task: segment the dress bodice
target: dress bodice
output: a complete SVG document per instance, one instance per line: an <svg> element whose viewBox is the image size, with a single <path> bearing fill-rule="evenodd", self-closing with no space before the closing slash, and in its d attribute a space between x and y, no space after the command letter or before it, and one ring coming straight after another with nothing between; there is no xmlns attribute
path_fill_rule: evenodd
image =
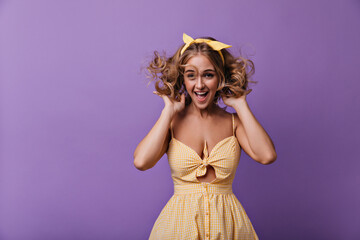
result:
<svg viewBox="0 0 360 240"><path fill-rule="evenodd" d="M241 152L240 146L234 132L234 115L232 114L233 135L226 138L217 143L209 154L206 141L203 152L204 158L202 159L195 150L173 137L173 131L171 127L172 138L169 144L167 154L173 180L175 185L190 183L201 183L197 178L205 175L207 170L207 166L210 165L214 168L216 177L211 183L214 184L231 185L234 178L239 161Z"/></svg>

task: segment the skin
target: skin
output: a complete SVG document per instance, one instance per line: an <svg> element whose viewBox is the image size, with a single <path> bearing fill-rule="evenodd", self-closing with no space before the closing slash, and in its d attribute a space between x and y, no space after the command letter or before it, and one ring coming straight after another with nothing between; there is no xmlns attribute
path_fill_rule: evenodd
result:
<svg viewBox="0 0 360 240"><path fill-rule="evenodd" d="M139 144L134 153L134 166L140 170L146 170L153 167L166 152L171 139L170 124L172 124L173 128L174 137L197 152L199 156L203 158L203 149L206 141L209 154L216 144L227 137L232 136L232 127L231 114L220 108L213 101L219 81L215 72L215 68L206 56L199 54L189 59L184 71L184 84L186 89L192 100L191 105L185 106L185 94L182 95L180 102L171 99L167 96L153 92L163 98L165 105L159 118L151 130ZM251 89L239 98L229 97L222 100L228 106L234 108L237 114L235 116L235 135L242 149L253 159L262 164L269 164L275 161L277 157L274 145L269 136L252 113L246 101L246 97L251 91ZM206 175L198 178L201 182L210 182L216 178L214 169L209 165ZM207 100L203 102L199 102L196 98L195 92L204 91L208 92Z"/></svg>

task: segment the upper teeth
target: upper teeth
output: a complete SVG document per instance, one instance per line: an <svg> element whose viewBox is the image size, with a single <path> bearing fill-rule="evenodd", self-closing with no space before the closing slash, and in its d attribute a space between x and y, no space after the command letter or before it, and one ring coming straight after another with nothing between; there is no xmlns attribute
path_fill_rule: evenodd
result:
<svg viewBox="0 0 360 240"><path fill-rule="evenodd" d="M196 94L201 95L205 95L207 93L205 92L196 92Z"/></svg>

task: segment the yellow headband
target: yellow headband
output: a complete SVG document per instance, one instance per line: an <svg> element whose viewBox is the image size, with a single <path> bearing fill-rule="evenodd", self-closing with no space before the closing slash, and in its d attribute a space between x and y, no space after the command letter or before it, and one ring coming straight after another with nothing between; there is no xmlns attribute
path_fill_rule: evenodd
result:
<svg viewBox="0 0 360 240"><path fill-rule="evenodd" d="M232 46L222 43L218 41L214 41L209 39L202 39L200 38L195 40L189 36L187 34L183 33L183 40L185 44L185 45L182 49L180 55L182 55L187 48L193 43L205 43L209 45L212 49L218 51L222 59L222 60L224 64L224 58L221 52L221 49L228 48L232 47Z"/></svg>

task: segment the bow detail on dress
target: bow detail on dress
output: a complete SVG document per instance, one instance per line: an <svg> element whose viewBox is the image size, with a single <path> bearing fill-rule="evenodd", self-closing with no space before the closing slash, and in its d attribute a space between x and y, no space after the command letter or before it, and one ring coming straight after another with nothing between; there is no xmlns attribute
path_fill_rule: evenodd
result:
<svg viewBox="0 0 360 240"><path fill-rule="evenodd" d="M204 157L201 162L199 159L198 162L199 165L196 173L196 177L200 177L205 175L207 171L207 167L209 164L208 162L209 158L209 154L208 152L206 140L205 139L205 144L203 152L204 153Z"/></svg>

